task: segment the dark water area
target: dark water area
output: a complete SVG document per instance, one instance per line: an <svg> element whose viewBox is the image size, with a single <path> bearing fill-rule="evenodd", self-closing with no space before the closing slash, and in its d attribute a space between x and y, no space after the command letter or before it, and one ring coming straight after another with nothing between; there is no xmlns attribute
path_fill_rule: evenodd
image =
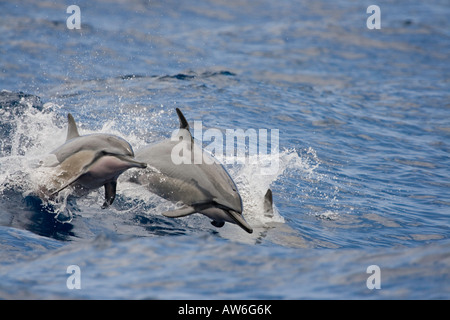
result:
<svg viewBox="0 0 450 320"><path fill-rule="evenodd" d="M447 1L426 2L386 1L375 3L381 8L381 30L366 28L368 2L354 1L209 1L79 1L81 29L67 29L68 3L56 1L0 2L0 298L51 299L57 298L124 299L450 299L450 108L449 101L450 7ZM235 129L279 131L279 152L266 159L278 164L275 171L262 175L261 164L224 161L242 196L245 217L255 231L250 235L231 223L217 230L206 217L198 214L178 219L165 218L161 213L176 206L123 179L119 179L116 202L109 208L102 211L103 190L94 191L84 198L70 198L62 205L47 204L33 194L45 175L37 167L38 160L65 142L68 112L73 113L82 135L97 132L115 134L127 140L135 149L167 138L179 127L175 107L181 108L191 125L201 120L203 131ZM67 288L67 267L77 264L81 271L81 290ZM368 289L368 266L378 266L381 273L381 289ZM262 211L264 193L270 187L273 192L275 211L269 218ZM69 210L74 219L64 224L55 218L55 213Z"/></svg>

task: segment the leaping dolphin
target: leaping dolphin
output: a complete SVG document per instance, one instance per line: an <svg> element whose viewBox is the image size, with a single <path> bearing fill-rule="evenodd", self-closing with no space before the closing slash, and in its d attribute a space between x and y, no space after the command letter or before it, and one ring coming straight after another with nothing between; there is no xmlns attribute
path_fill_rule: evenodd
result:
<svg viewBox="0 0 450 320"><path fill-rule="evenodd" d="M242 215L242 200L235 184L223 166L195 143L189 130L189 124L180 110L176 108L180 123L180 128L177 134L172 138L136 151L136 160L147 163L147 169L137 172L130 180L145 186L152 192L161 197L176 203L182 202L183 207L170 211L164 212L163 216L174 218L186 216L195 213L201 213L212 219L212 225L219 228L227 222L236 224L249 233L253 232L252 228L245 220ZM175 146L179 146L180 141L185 142L187 147L191 151L188 163L175 164L171 157ZM194 154L202 154L202 163L195 163Z"/></svg>
<svg viewBox="0 0 450 320"><path fill-rule="evenodd" d="M86 192L92 189L96 189L102 186L105 186L105 201L102 208L105 208L112 204L116 195L117 177L129 168L145 168L146 164L133 159L134 153L130 144L120 137L113 135L100 133L80 136L73 116L69 112L68 117L68 129L66 141L63 145L51 152L42 165L49 167L57 167L58 173L53 180L57 187L50 191L50 196L54 196L61 191L70 186L77 190Z"/></svg>

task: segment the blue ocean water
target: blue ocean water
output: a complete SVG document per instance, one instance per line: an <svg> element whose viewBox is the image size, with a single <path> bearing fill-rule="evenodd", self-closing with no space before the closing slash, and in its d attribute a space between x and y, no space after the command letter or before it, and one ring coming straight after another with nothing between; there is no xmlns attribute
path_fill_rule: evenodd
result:
<svg viewBox="0 0 450 320"><path fill-rule="evenodd" d="M78 1L82 28L70 30L66 26L68 2L0 2L0 245L0 298L48 299L59 298L118 299L360 299L450 299L450 89L450 37L448 1L377 1L381 11L381 29L369 30L366 25L368 1L157 1ZM160 215L173 205L124 180L119 180L117 199L111 208L102 211L103 191L96 191L84 198L70 199L62 209L72 211L73 220L64 224L55 219L55 211L32 194L42 177L36 165L39 158L65 142L67 112L75 116L82 134L97 132L112 133L127 139L135 149L169 137L179 124L174 108L179 107L190 122L201 121L204 129L279 130L279 153L271 157L280 161L276 173L262 174L259 165L233 163L225 165L241 192L246 220L255 228L251 236L233 224L216 230L203 215L194 215L174 220ZM81 289L67 289L67 267L76 264L81 270ZM274 192L275 217L266 217L261 208L266 188ZM368 289L368 266L380 266L380 289Z"/></svg>

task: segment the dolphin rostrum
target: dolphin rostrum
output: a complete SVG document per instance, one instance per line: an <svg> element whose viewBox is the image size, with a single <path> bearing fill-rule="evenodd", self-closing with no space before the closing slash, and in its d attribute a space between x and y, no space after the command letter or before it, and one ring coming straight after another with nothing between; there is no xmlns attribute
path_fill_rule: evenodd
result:
<svg viewBox="0 0 450 320"><path fill-rule="evenodd" d="M123 139L114 135L100 133L80 136L73 116L69 112L68 117L68 129L66 141L63 145L51 152L43 164L45 167L57 167L58 173L55 177L54 181L57 185L50 192L50 196L53 196L69 186L81 193L104 186L105 188L105 201L102 208L105 208L112 204L116 195L117 178L126 170L134 167L141 168L145 168L146 164L133 159L134 153L130 144Z"/></svg>
<svg viewBox="0 0 450 320"><path fill-rule="evenodd" d="M195 213L201 213L212 219L212 225L219 228L226 222L235 223L249 233L253 232L252 228L245 220L242 215L242 200L235 184L223 166L195 143L189 130L189 125L181 111L177 107L176 109L180 122L180 129L171 138L156 144L147 146L140 150L136 151L136 160L147 163L147 169L137 172L130 180L145 186L152 192L161 197L176 203L183 203L182 207L174 210L163 212L164 216L174 218L186 216ZM188 154L184 160L189 160L179 163L174 163L173 154L175 149L180 146L180 142L185 144L185 150ZM203 156L201 163L194 161L194 154Z"/></svg>

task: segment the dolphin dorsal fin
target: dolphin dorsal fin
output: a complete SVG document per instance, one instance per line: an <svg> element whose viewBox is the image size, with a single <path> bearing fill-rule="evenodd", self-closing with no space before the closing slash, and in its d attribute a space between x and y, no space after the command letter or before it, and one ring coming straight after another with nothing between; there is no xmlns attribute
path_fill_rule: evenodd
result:
<svg viewBox="0 0 450 320"><path fill-rule="evenodd" d="M180 129L185 129L189 131L189 125L186 119L183 114L179 108L176 108L176 111L179 118L180 124Z"/></svg>
<svg viewBox="0 0 450 320"><path fill-rule="evenodd" d="M179 108L176 108L176 111L179 118L180 124L180 130L183 129L187 130L190 136L190 145L191 151L193 150L194 142L194 140L191 133L189 129L189 125L186 119L183 114Z"/></svg>
<svg viewBox="0 0 450 320"><path fill-rule="evenodd" d="M68 115L68 128L66 141L80 136L74 119L70 112Z"/></svg>

